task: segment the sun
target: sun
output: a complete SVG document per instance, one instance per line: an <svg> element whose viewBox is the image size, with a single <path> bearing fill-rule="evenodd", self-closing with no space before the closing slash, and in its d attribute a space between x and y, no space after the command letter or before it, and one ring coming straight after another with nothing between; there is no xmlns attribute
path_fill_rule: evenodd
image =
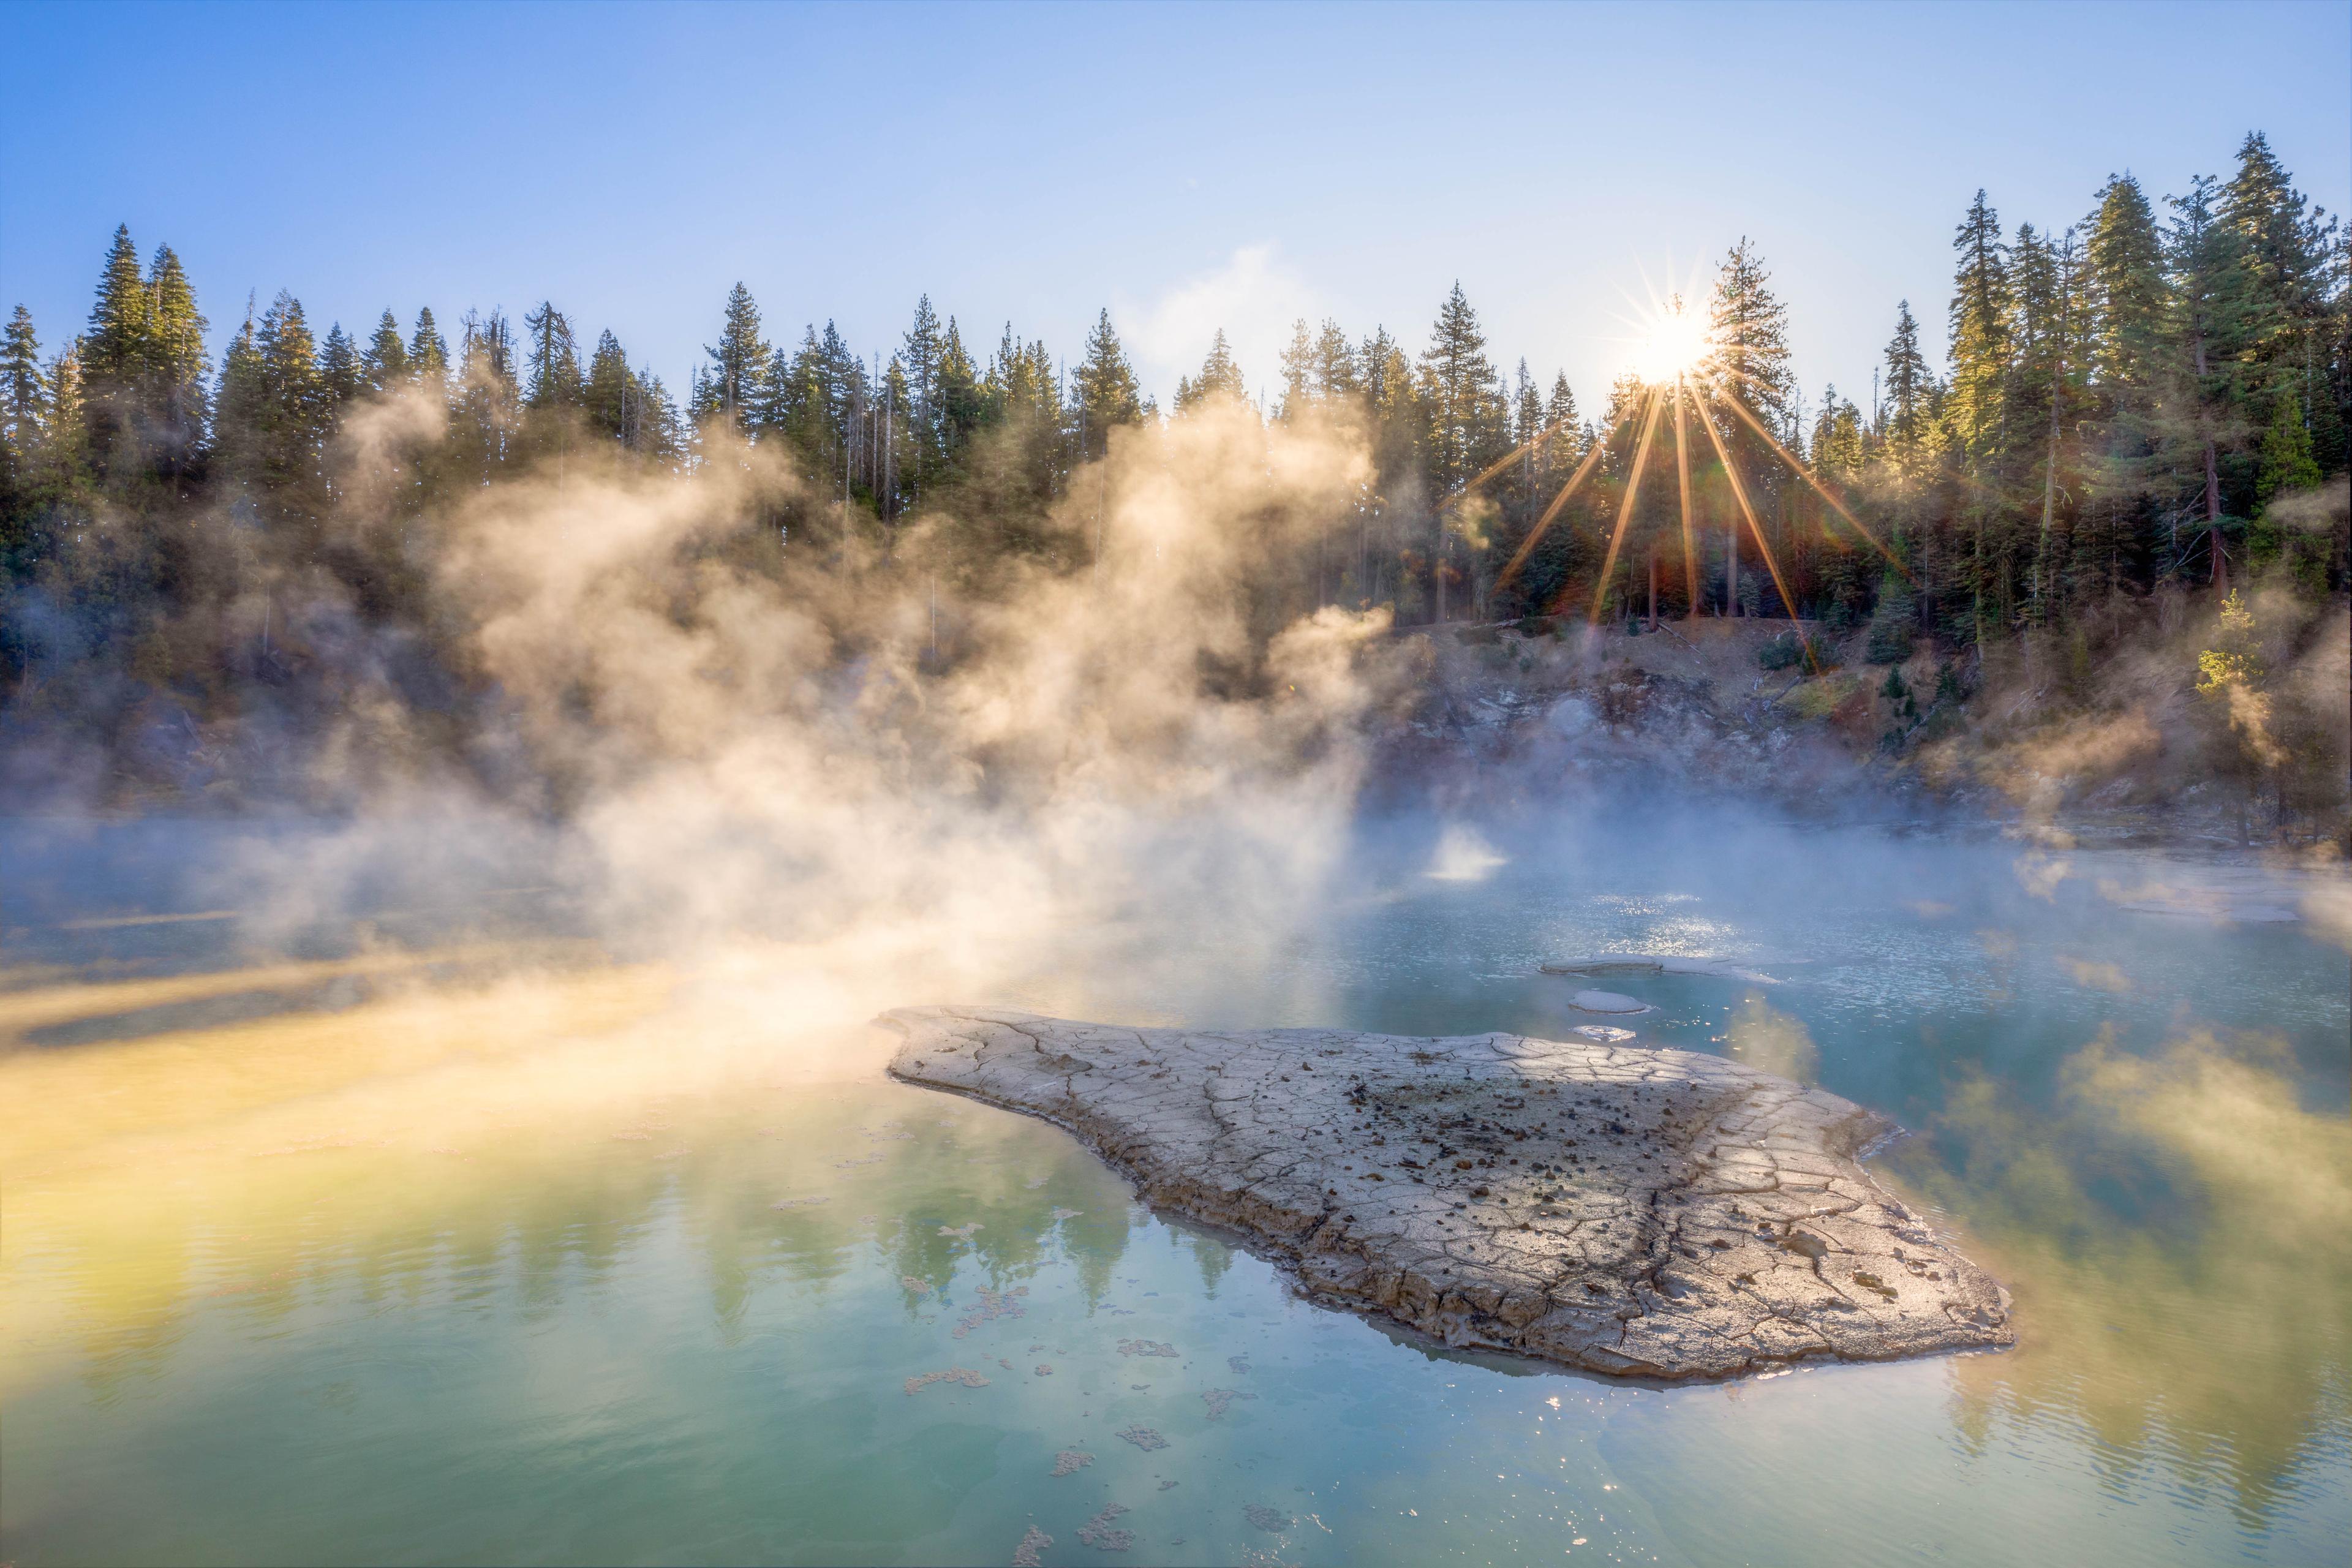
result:
<svg viewBox="0 0 2352 1568"><path fill-rule="evenodd" d="M1644 382L1669 383L1697 369L1706 358L1711 346L1706 322L1676 299L1659 310L1643 326L1636 345L1633 368Z"/></svg>

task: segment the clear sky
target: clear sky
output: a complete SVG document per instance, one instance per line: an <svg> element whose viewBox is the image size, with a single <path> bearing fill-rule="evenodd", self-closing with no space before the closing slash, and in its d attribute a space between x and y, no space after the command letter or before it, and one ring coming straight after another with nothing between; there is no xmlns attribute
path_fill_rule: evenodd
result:
<svg viewBox="0 0 2352 1568"><path fill-rule="evenodd" d="M102 252L116 224L182 253L219 342L254 294L292 289L321 331L429 304L447 329L466 309L555 300L588 339L607 325L679 394L734 280L749 283L777 340L831 317L861 351L895 346L920 292L991 347L1004 322L1072 357L1097 308L1110 307L1149 388L1164 398L1223 324L1253 387L1269 384L1292 317L1335 315L1357 335L1381 322L1418 349L1447 287L1461 280L1506 364L1524 353L1543 380L1564 366L1589 410L1626 360L1633 302L1691 278L1742 234L1758 242L1788 303L1807 398L1829 377L1859 398L1906 295L1940 351L1954 226L1981 184L2008 225L2075 222L2109 173L2130 170L2158 200L2200 172L2225 174L2246 131L2263 128L2304 191L2334 212L2352 202L2352 5L2214 5L928 6L8 6L0 22L0 304L32 308L47 350L86 318Z"/></svg>

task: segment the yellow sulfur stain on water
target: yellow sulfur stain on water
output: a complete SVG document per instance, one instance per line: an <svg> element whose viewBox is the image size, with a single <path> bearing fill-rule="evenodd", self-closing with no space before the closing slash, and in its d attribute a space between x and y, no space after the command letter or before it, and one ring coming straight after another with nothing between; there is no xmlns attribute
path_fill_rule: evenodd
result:
<svg viewBox="0 0 2352 1568"><path fill-rule="evenodd" d="M829 1028L811 1015L864 1003L791 984L788 955L741 952L698 965L591 963L580 951L467 949L37 988L0 996L0 1101L19 1109L0 1131L0 1186L6 1194L0 1269L12 1331L0 1352L0 1394L68 1371L132 1362L174 1342L204 1303L227 1296L258 1310L357 1258L434 1249L439 1219L485 1186L591 1182L623 1138L660 1122L663 1100L847 1072L866 1059L864 1029ZM125 1031L154 1027L153 1009L247 993L283 993L357 975L384 984L381 993L335 1009L309 1006L225 1025L168 1029L52 1048L24 1042L28 1032L62 1024L122 1019Z"/></svg>

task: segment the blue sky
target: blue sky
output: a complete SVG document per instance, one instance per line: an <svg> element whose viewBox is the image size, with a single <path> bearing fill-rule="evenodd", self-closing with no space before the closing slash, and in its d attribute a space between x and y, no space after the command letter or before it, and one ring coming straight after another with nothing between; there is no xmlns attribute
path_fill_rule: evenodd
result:
<svg viewBox="0 0 2352 1568"><path fill-rule="evenodd" d="M2246 131L2263 128L2305 192L2334 212L2352 202L2352 5L1238 6L496 7L12 5L0 83L0 305L29 305L48 347L82 321L113 226L181 252L219 341L255 295L291 288L322 330L430 304L446 326L467 309L554 300L588 336L607 326L679 392L734 280L748 282L778 339L831 317L862 350L894 346L920 292L992 346L1004 323L1073 356L1097 308L1109 306L1150 387L1163 397L1225 325L1254 386L1270 383L1292 317L1335 315L1358 335L1381 322L1417 348L1447 287L1460 279L1500 356L1567 371L1589 410L1630 354L1628 317L1650 289L1685 283L1743 233L1759 244L1787 301L1807 397L1829 377L1860 396L1906 295L1940 348L1953 226L1981 184L2008 225L2074 222L2109 173L2131 170L2159 200L2200 171L2225 174Z"/></svg>

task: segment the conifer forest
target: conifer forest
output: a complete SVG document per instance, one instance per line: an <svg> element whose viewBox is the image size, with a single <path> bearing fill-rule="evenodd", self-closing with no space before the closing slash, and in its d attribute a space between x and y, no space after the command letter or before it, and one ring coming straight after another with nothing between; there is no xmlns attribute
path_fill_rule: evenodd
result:
<svg viewBox="0 0 2352 1568"><path fill-rule="evenodd" d="M1946 298L1884 300L1885 355L1869 385L1807 387L1767 258L1744 240L1722 254L1705 299L1675 302L1703 328L1693 416L1678 426L1642 418L1643 378L1580 388L1490 341L1463 289L1436 287L1430 323L1298 322L1277 367L1240 366L1220 331L1165 408L1142 395L1108 309L1081 345L1051 345L915 302L903 337L849 343L812 301L712 300L709 346L684 388L632 362L629 347L549 300L520 308L397 301L373 321L318 323L298 298L200 301L166 236L112 235L85 321L37 321L18 306L0 350L0 691L11 733L97 736L112 788L140 788L142 733L222 725L293 734L381 689L436 721L416 742L460 753L489 693L462 608L441 591L451 509L520 481L704 485L727 473L729 521L694 547L828 607L835 660L851 658L886 602L917 606L927 668L952 666L973 613L1039 578L1082 578L1108 546L1099 471L1110 455L1221 409L1269 433L1313 421L1366 455L1346 505L1235 540L1230 591L1259 640L1325 606L1388 613L1395 628L1549 617L1800 617L1832 640L1867 626L1873 658L1926 647L1962 674L2035 647L2086 668L2164 604L2205 604L2260 585L2317 606L2347 589L2343 477L2352 455L2352 304L2341 222L2311 204L2258 132L2222 172L2167 194L2114 176L2071 213L2005 217L1983 191L1955 219ZM2220 640L2206 685L2252 682L2258 660ZM1940 308L1950 324L1947 363L1922 353L1920 316ZM217 364L205 351L209 315L237 320Z"/></svg>

